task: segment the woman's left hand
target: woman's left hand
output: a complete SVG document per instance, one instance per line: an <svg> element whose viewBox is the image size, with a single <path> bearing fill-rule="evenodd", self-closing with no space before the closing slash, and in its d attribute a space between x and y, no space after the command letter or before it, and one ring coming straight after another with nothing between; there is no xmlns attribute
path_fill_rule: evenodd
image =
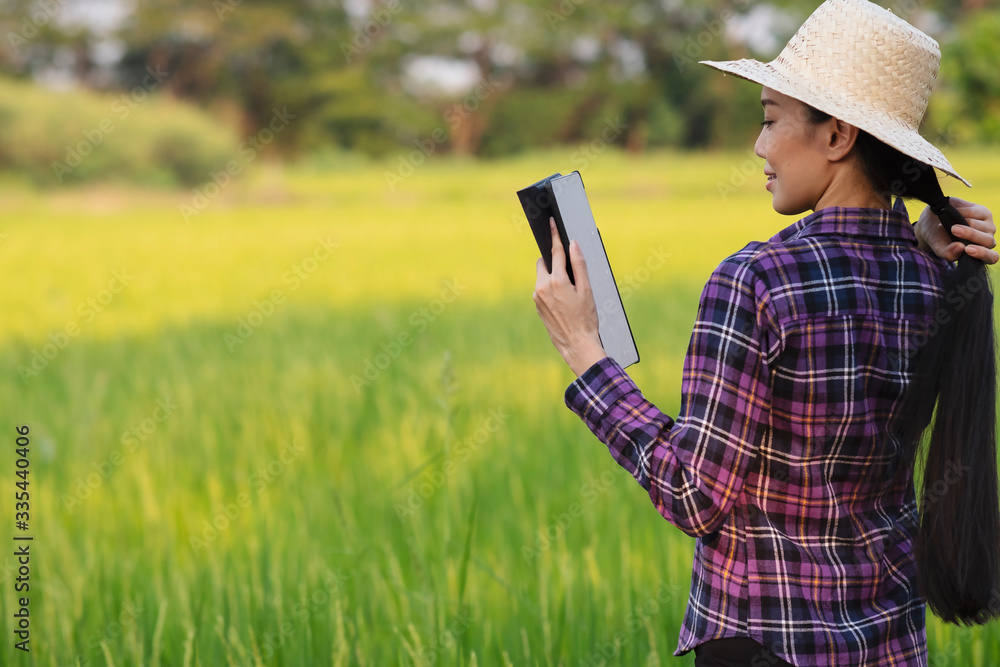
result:
<svg viewBox="0 0 1000 667"><path fill-rule="evenodd" d="M537 276L535 290L532 296L541 319L555 348L578 377L595 363L607 356L599 338L599 318L588 275L585 260L576 240L570 243L570 260L576 282L575 286L570 282L565 266L565 254L560 237L556 231L554 219L550 218L550 229L552 236L552 273L548 272L543 258L539 258L536 265Z"/></svg>

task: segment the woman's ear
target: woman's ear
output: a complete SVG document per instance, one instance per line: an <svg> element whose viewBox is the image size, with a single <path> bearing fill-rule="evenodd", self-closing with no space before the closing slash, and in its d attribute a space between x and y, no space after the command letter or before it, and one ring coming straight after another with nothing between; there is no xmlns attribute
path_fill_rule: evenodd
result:
<svg viewBox="0 0 1000 667"><path fill-rule="evenodd" d="M831 125L829 143L827 147L828 156L831 161L838 161L844 159L851 151L857 139L860 130L857 127L836 118L832 118L828 121Z"/></svg>

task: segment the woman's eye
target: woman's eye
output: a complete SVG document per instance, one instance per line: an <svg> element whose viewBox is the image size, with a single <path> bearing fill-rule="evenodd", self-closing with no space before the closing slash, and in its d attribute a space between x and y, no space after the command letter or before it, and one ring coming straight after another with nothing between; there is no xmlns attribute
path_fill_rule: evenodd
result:
<svg viewBox="0 0 1000 667"><path fill-rule="evenodd" d="M762 127L768 127L775 121L764 120L761 124Z"/></svg>

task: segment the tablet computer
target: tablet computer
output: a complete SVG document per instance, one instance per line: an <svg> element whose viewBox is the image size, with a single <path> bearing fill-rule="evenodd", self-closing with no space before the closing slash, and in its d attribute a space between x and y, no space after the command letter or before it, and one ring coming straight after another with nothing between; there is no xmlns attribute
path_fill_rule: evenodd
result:
<svg viewBox="0 0 1000 667"><path fill-rule="evenodd" d="M586 194L581 175L576 171L565 176L558 173L518 191L519 199L547 268L551 272L552 243L549 219L554 218L566 257L566 268L571 281L575 286L569 255L569 242L576 239L587 263L587 269L598 312L601 343L607 353L624 368L639 361L639 356L618 289L594 218Z"/></svg>

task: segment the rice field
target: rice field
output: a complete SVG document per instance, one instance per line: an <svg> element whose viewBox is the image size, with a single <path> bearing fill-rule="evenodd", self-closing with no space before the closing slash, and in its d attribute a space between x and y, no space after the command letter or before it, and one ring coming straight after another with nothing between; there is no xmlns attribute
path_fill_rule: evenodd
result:
<svg viewBox="0 0 1000 667"><path fill-rule="evenodd" d="M42 193L15 181L4 181L0 252L5 278L0 294L0 400L4 406L0 522L8 546L0 552L0 614L5 618L0 660L5 665L293 666L318 665L692 665L694 656L672 657L687 599L694 541L661 519L646 495L562 402L573 375L552 347L531 300L538 254L513 192L556 171L580 169L617 279L630 288L625 304L642 360L629 371L647 397L670 415L678 410L681 367L702 284L723 257L794 222L772 211L759 160L748 153L698 155L591 153L570 149L497 162L429 161L400 178L396 163L351 163L322 170L265 165L222 188L201 188L206 206L194 206L196 193L99 186ZM931 616L927 621L931 665L1000 665L1000 629L946 627ZM976 188L949 191L1000 210L1000 171L985 151L949 155ZM18 565L14 535L30 535L30 654L15 649ZM16 426L28 426L30 529L15 530ZM666 253L662 269L648 261Z"/></svg>

